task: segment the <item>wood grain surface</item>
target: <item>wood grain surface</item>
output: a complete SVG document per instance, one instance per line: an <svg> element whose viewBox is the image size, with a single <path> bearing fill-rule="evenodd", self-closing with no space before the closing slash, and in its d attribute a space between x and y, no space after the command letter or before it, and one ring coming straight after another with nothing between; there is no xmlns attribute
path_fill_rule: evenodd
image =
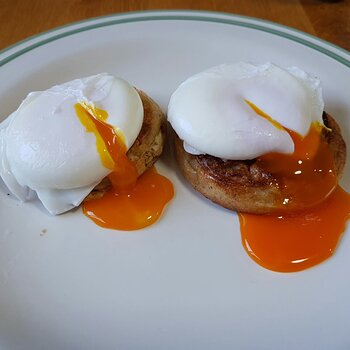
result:
<svg viewBox="0 0 350 350"><path fill-rule="evenodd" d="M333 0L244 0L203 0L199 1L189 0L90 0L0 0L0 50L30 36L56 27L76 21L109 14L132 11L163 9L185 9L218 11L256 17L280 23L303 31L331 42L350 51L350 0L337 1Z"/></svg>

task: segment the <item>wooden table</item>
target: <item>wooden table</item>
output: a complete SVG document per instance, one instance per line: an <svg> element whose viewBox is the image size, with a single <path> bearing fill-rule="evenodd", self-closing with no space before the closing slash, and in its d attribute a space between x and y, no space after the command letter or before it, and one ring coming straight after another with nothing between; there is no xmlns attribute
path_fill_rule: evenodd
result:
<svg viewBox="0 0 350 350"><path fill-rule="evenodd" d="M222 0L204 0L198 1L190 0L94 0L0 0L0 50L18 41L33 35L71 22L103 15L121 12L160 9L191 9L219 11L256 17L272 21L296 28L329 41L350 51L350 0L337 1L333 0Z"/></svg>

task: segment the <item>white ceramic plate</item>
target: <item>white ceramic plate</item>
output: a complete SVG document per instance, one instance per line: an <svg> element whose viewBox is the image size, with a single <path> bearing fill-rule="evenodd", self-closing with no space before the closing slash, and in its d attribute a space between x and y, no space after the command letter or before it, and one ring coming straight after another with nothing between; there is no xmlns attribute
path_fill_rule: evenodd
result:
<svg viewBox="0 0 350 350"><path fill-rule="evenodd" d="M173 181L177 194L159 222L145 230L129 233L101 229L83 216L80 210L56 217L49 216L35 203L20 204L2 188L0 200L0 349L237 349L350 349L350 343L350 236L345 234L335 256L319 266L295 274L280 274L263 269L251 260L242 249L237 214L215 206L195 192L183 181L169 152L156 167ZM0 114L2 120L16 108L29 91L43 89L74 78L106 71L123 77L152 96L165 110L171 93L181 81L190 75L217 64L242 60L259 62L272 61L283 66L295 65L322 78L326 110L337 118L348 141L350 130L350 58L347 52L303 33L271 23L244 17L202 12L147 12L116 15L94 19L59 28L21 42L0 53ZM344 188L350 190L348 166L343 181Z"/></svg>

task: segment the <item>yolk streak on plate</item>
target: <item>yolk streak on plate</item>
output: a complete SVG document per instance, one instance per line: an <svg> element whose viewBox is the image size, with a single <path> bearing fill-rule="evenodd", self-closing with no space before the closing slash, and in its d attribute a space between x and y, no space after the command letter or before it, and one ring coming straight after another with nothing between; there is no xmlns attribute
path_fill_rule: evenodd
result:
<svg viewBox="0 0 350 350"><path fill-rule="evenodd" d="M166 205L172 198L174 194L172 183L165 177L157 173L154 166L139 177L135 165L127 158L127 150L121 133L116 131L112 126L106 123L108 116L107 112L92 106L84 104L76 104L75 108L78 118L85 127L87 132L93 132L96 138L96 147L101 159L102 164L107 168L113 170L108 177L111 183L111 188L100 197L84 201L83 206L83 211L85 215L91 219L98 225L107 228L122 230L135 230L143 228L152 224L159 218Z"/></svg>
<svg viewBox="0 0 350 350"><path fill-rule="evenodd" d="M239 213L242 238L243 245L250 257L259 264L273 271L290 272L302 270L322 262L333 254L340 238L345 229L346 222L350 215L350 196L338 184L333 156L328 144L322 135L323 126L314 123L305 137L285 128L293 140L295 148L293 154L270 153L259 157L256 161L259 166L273 175L283 194L282 204L289 210L288 214L264 215L255 215L243 213ZM264 112L260 111L256 106L246 101L254 110L257 114L269 120ZM293 211L294 206L302 206L305 210L297 212Z"/></svg>

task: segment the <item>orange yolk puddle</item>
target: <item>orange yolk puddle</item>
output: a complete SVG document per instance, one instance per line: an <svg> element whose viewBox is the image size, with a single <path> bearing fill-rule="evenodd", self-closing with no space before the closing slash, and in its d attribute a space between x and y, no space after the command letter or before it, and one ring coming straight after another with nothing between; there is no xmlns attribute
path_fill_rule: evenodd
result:
<svg viewBox="0 0 350 350"><path fill-rule="evenodd" d="M290 214L276 215L256 215L239 213L243 246L251 258L265 268L280 272L293 272L302 270L318 264L332 255L345 228L346 221L350 216L350 196L342 189L338 185L332 154L327 143L321 136L321 126L313 123L308 134L303 138L295 132L285 129L290 135L294 142L295 149L293 154L271 153L260 157L256 160L262 168L273 174L283 194L283 200L282 205L291 210ZM267 119L265 114L250 102L246 101L259 115ZM295 205L302 205L304 210L300 212L292 211Z"/></svg>
<svg viewBox="0 0 350 350"><path fill-rule="evenodd" d="M337 187L330 197L320 205L309 211L296 215L284 216L239 214L242 236L242 242L245 249L251 258L259 264L264 267L271 270L281 272L296 272L313 266L329 258L334 252L338 242L345 228L345 224L350 215L350 197L342 188Z"/></svg>
<svg viewBox="0 0 350 350"><path fill-rule="evenodd" d="M152 224L159 218L165 206L172 198L174 194L172 183L165 177L157 173L154 167L146 171L143 175L138 178L137 170L133 163L129 160L126 154L127 150L122 137L113 127L106 123L108 115L105 111L83 104L76 104L75 108L78 118L85 127L87 132L93 132L96 138L96 146L103 165L112 171L108 177L112 184L112 188L100 198L88 200L83 203L83 211L85 215L91 219L98 225L107 228L122 230L135 230L143 228Z"/></svg>

